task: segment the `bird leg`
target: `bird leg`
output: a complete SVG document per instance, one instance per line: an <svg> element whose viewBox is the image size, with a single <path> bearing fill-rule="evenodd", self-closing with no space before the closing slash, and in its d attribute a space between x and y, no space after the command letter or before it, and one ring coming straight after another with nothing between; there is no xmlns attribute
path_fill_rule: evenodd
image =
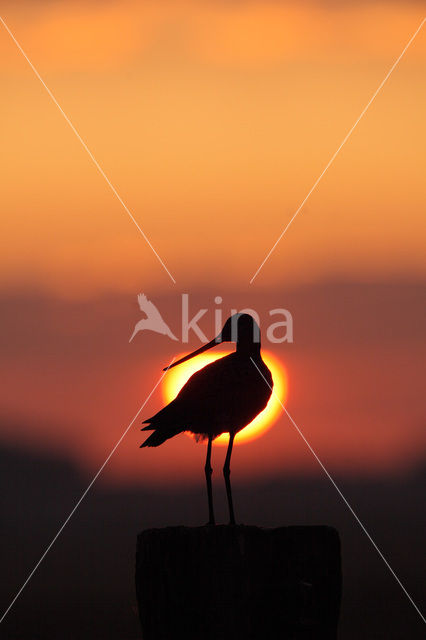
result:
<svg viewBox="0 0 426 640"><path fill-rule="evenodd" d="M205 474L206 478L208 499L209 513L209 518L208 525L215 525L215 520L213 506L212 484L211 480L212 472L211 462L212 440L212 436L209 436L207 448L207 453L205 467Z"/></svg>
<svg viewBox="0 0 426 640"><path fill-rule="evenodd" d="M228 502L230 518L230 524L233 525L235 524L235 519L233 507L232 495L230 479L230 463L233 445L235 434L231 433L230 434L229 442L223 471L225 482Z"/></svg>

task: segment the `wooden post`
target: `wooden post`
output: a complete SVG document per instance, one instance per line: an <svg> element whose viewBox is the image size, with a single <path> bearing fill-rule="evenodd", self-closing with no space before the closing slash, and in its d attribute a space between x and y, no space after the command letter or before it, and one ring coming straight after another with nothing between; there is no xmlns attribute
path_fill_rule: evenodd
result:
<svg viewBox="0 0 426 640"><path fill-rule="evenodd" d="M267 530L249 526L207 526L198 528L176 527L146 530L138 536L136 562L136 588L143 636L143 640L330 640L336 638L341 591L340 541L337 531L325 526L308 527L294 526Z"/></svg>

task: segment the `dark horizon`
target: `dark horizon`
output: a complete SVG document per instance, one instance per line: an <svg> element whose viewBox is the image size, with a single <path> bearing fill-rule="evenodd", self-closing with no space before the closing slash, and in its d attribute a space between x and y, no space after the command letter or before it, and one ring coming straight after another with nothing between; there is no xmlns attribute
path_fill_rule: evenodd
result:
<svg viewBox="0 0 426 640"><path fill-rule="evenodd" d="M133 583L136 536L143 529L177 525L199 526L207 520L204 486L188 488L116 487L99 483L93 487L4 621L0 637L6 640L44 638L114 639L135 640L140 637ZM372 639L379 637L395 640L405 636L413 640L423 637L423 625L418 615L326 477L319 474L314 477L286 477L254 482L243 482L234 476L234 493L238 506L237 521L267 527L324 524L338 528L342 541L343 575L343 599L339 639L346 640ZM0 472L3 487L2 512L8 515L3 525L2 566L7 579L1 584L1 607L5 609L87 486L91 478L62 457L2 446L0 450ZM404 476L359 479L340 476L334 478L350 503L418 606L422 606L423 554L425 523L420 518L426 481L426 464ZM220 476L217 472L218 521L227 522L226 502Z"/></svg>

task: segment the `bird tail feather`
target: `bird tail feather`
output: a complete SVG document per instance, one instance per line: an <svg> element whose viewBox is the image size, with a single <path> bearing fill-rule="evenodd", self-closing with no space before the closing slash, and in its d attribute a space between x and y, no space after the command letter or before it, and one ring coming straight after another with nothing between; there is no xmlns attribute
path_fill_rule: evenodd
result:
<svg viewBox="0 0 426 640"><path fill-rule="evenodd" d="M172 434L168 432L154 431L140 446L141 448L146 447L156 447L160 445L175 434L175 433Z"/></svg>

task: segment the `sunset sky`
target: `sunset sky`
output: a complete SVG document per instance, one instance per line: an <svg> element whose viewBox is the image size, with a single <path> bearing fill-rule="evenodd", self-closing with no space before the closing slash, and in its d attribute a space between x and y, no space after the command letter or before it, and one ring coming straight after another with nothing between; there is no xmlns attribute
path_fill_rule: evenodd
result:
<svg viewBox="0 0 426 640"><path fill-rule="evenodd" d="M4 2L2 16L181 287L202 286L244 287L420 23L425 10L422 2L194 2L75 2ZM75 296L109 289L131 292L148 286L166 290L172 284L2 25L0 36L0 69L2 85L2 196L4 244L0 259L4 287L31 286ZM425 193L426 34L422 29L259 278L258 287L313 281L332 276L366 279L425 275L426 257L423 244Z"/></svg>
<svg viewBox="0 0 426 640"><path fill-rule="evenodd" d="M224 311L239 305L266 310L283 306L293 311L296 343L275 348L288 374L288 407L331 468L357 473L402 469L423 461L424 421L420 380L425 356L419 325L421 284L426 276L425 228L426 104L426 26L420 32L253 284L248 282L424 18L424 2L232 2L16 1L2 1L2 17L175 279L174 285L4 27L0 23L2 249L0 254L5 380L2 393L3 439L68 452L86 469L99 466L157 381L161 371L174 354L199 345L177 346L163 336L141 335L130 346L127 339L140 316L135 294L145 291L173 326L180 326L180 292L194 293L194 303L212 307L215 295L224 295ZM137 424L111 466L111 478L162 482L183 468L181 478L202 480L203 451L183 436L155 453L138 450L141 439ZM282 416L264 437L240 447L236 464L242 476L312 469L315 463ZM151 416L164 400L159 389L143 413Z"/></svg>

